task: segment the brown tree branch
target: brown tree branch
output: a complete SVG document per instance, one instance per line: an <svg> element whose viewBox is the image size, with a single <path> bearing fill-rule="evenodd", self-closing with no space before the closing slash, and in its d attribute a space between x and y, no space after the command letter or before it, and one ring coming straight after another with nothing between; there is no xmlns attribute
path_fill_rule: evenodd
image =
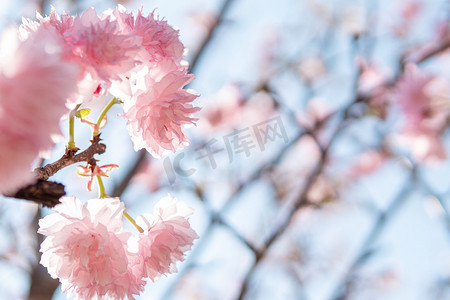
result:
<svg viewBox="0 0 450 300"><path fill-rule="evenodd" d="M429 47L425 46L410 55L405 56L404 62L409 63L420 64L433 57L440 54L450 48L450 36L449 36L435 44L433 44Z"/></svg>
<svg viewBox="0 0 450 300"><path fill-rule="evenodd" d="M416 169L412 168L411 175L405 182L402 189L395 197L386 210L378 215L374 224L364 240L360 249L352 262L335 287L331 295L330 300L341 300L346 299L351 289L353 282L353 275L358 269L373 253L373 246L380 236L388 223L398 211L400 207L407 199L408 195L412 193L411 182L415 183L417 179L416 176Z"/></svg>
<svg viewBox="0 0 450 300"><path fill-rule="evenodd" d="M40 168L35 169L34 171L37 178L42 180L46 180L57 172L63 168L78 162L90 162L95 154L103 154L106 149L106 145L98 142L100 142L100 135L96 135L91 141L91 146L84 151L76 155L74 155L72 151L67 151L59 160Z"/></svg>
<svg viewBox="0 0 450 300"><path fill-rule="evenodd" d="M35 183L22 188L13 194L9 195L4 195L6 196L21 199L32 201L43 205L47 207L53 207L60 203L59 199L66 194L64 185L59 183L37 179L39 180Z"/></svg>
<svg viewBox="0 0 450 300"><path fill-rule="evenodd" d="M300 194L297 198L293 206L288 215L281 224L268 238L265 242L262 250L256 255L254 263L248 271L245 277L239 294L238 299L241 300L246 296L251 279L259 264L266 255L271 246L281 237L289 226L293 217L301 208L309 205L310 204L307 199L308 194L314 183L321 173L327 160L327 155L329 150L337 136L341 133L351 115L349 113L354 104L358 103L360 98L356 96L356 99L346 107L343 113L343 117L338 127L333 134L326 147L322 149L320 158L313 171L309 176ZM320 148L320 144L316 141L316 142ZM314 134L310 136L314 138Z"/></svg>
<svg viewBox="0 0 450 300"><path fill-rule="evenodd" d="M34 222L36 236L35 234L36 242L36 255L37 261L33 266L30 275L30 287L28 293L28 300L44 300L51 299L55 291L59 285L59 281L50 277L46 268L39 263L41 256L39 250L39 246L43 240L43 236L37 233L38 225L38 221L41 217L41 209L38 209ZM45 194L41 202L36 199L30 199L32 195L28 195L25 199L40 203L45 206L53 207L55 205L59 203L59 198L65 194L64 185L44 180L38 180L37 185L53 186L51 195ZM96 151L92 152L91 159L94 154L100 154L105 152L106 146L97 142L97 146L87 148L96 148ZM48 4L48 0L39 0L38 5L40 11L43 15L49 6ZM76 159L81 158L80 154L86 155L85 151L76 156ZM48 189L37 188L37 192L41 192ZM35 174L37 175L41 172L35 169ZM50 175L46 170L43 174ZM26 192L21 190L17 192L19 193ZM76 5L76 1L71 1ZM58 190L62 188L62 192ZM15 195L17 199L19 195ZM52 199L49 203L46 202ZM64 167L69 165L65 164Z"/></svg>
<svg viewBox="0 0 450 300"><path fill-rule="evenodd" d="M251 278L257 267L267 253L272 244L281 237L288 227L293 217L298 210L308 204L307 198L308 192L316 179L322 171L326 161L327 153L336 138L346 126L348 120L352 117L350 113L354 104L361 102L365 102L370 99L371 95L362 95L356 92L354 101L346 107L343 113L343 117L338 127L330 139L326 147L321 151L322 155L315 169L308 179L306 184L294 205L288 216L284 221L272 234L266 241L263 249L256 254L255 261L247 273L243 282L238 299L242 300L247 293ZM343 285L349 284L350 278L357 266L359 266L368 253L367 246L372 244L372 241L376 239L384 227L387 216L391 216L391 211L395 211L403 200L404 193L401 193L398 197L392 204L392 208L378 218L376 225L370 233L364 244L365 245L353 264L345 275L341 283L337 286L334 297L335 300L341 300L339 292L342 292ZM402 59L401 64L400 71L392 82L385 82L386 87L394 86L405 70L405 63L410 62L419 64L433 57L450 48L450 40L446 39L437 46L417 54L415 57L408 56L408 59ZM355 82L355 89L357 86L357 79ZM415 172L412 170L413 176Z"/></svg>
<svg viewBox="0 0 450 300"><path fill-rule="evenodd" d="M207 34L204 40L203 40L194 56L192 57L190 65L190 72L193 73L195 72L197 67L198 67L198 63L203 55L204 55L205 51L210 44L217 30L223 22L224 18L234 0L225 0L219 10L219 13Z"/></svg>
<svg viewBox="0 0 450 300"><path fill-rule="evenodd" d="M38 227L38 222L41 217L41 209L39 208L36 212L35 217L33 221L33 230L35 233L36 244L35 248L35 252L37 263L33 265L30 275L31 282L28 294L28 300L46 300L51 299L55 291L59 284L59 281L50 277L46 268L39 263L41 257L41 253L39 252L39 248L44 239L43 235L37 233Z"/></svg>
<svg viewBox="0 0 450 300"><path fill-rule="evenodd" d="M121 196L134 176L138 171L146 159L147 153L146 149L141 149L138 153L137 157L133 165L129 170L120 183L116 185L115 186L111 196L114 197L121 197Z"/></svg>
<svg viewBox="0 0 450 300"><path fill-rule="evenodd" d="M34 170L35 177L37 178L37 182L24 187L13 193L5 194L5 196L10 197L32 201L44 205L42 206L53 207L60 203L59 199L66 194L64 189L64 185L57 182L47 181L49 177L50 177L63 168L79 162L95 162L94 155L97 154L103 154L107 148L105 144L100 143L100 134L91 140L91 145L84 151L78 154L73 153L77 151L68 150L59 160Z"/></svg>

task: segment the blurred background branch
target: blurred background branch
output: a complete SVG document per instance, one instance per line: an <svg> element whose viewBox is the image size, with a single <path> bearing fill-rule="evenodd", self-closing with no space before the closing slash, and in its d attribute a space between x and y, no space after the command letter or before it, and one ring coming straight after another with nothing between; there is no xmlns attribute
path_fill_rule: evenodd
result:
<svg viewBox="0 0 450 300"><path fill-rule="evenodd" d="M143 4L146 11L158 6L158 13L180 29L180 35L188 47L196 50L190 57L190 71L198 78L189 85L201 94L199 104L202 108L197 126L189 129L191 145L184 150L157 161L144 151L134 152L130 143L122 140L123 130L113 127L102 136L109 150L100 159L120 164L120 171L111 175L113 183L110 195L123 199L134 214L150 211L156 198L168 193L187 200L197 210L191 219L200 236L178 272L153 284L140 299L215 299L219 294L221 299L409 299L411 295L434 295L438 300L448 297L449 268L443 262L450 254L450 219L448 173L448 115L439 118L437 111L446 113L449 106L448 73L450 39L448 19L443 9L448 1L367 1L361 4L350 1L305 1L251 2L227 0L184 3L171 1L141 2L121 1L135 11ZM38 263L40 238L35 232L41 209L34 216L32 232L37 259L29 268L29 299L60 299L55 291L57 284ZM88 5L99 7L97 12L117 4L113 1L65 1L61 2L38 0L37 10L46 14L52 4L59 11L79 12ZM411 117L407 114L424 103L402 104L402 89L407 91L407 99L432 92L432 103L419 112L420 122L404 125ZM64 170L54 179L85 184L77 179L70 170ZM420 80L439 77L429 85ZM67 194L82 193L79 189L69 189ZM84 191L86 197L94 197Z"/></svg>

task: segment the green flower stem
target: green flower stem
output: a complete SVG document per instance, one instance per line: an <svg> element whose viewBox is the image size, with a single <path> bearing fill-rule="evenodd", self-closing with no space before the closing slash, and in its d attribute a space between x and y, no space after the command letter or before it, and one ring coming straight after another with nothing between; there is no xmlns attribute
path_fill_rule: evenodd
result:
<svg viewBox="0 0 450 300"><path fill-rule="evenodd" d="M74 137L74 130L75 124L74 126L75 115L78 109L81 105L82 104L78 104L75 108L75 109L70 112L69 123L69 137L67 149L76 149Z"/></svg>
<svg viewBox="0 0 450 300"><path fill-rule="evenodd" d="M107 198L110 196L107 196L105 190L103 182L101 178L101 176L97 175L96 176L98 182L99 192L99 198ZM135 221L129 214L124 211L123 210L123 214L127 220L128 219L131 222L140 233L144 233L144 231Z"/></svg>
<svg viewBox="0 0 450 300"><path fill-rule="evenodd" d="M127 219L133 224L140 233L144 233L144 230L138 225L137 224L133 218L127 213L124 211L123 210L123 214L125 217Z"/></svg>
<svg viewBox="0 0 450 300"><path fill-rule="evenodd" d="M99 192L99 198L108 198L107 193L106 195L105 188L103 182L101 178L101 176L97 175L96 176L98 182Z"/></svg>
<svg viewBox="0 0 450 300"><path fill-rule="evenodd" d="M96 127L93 133L93 135L94 137L98 135L99 135L100 126L104 118L113 105L121 103L122 102L115 97L111 99L111 100L105 107L98 118L97 122L96 123Z"/></svg>

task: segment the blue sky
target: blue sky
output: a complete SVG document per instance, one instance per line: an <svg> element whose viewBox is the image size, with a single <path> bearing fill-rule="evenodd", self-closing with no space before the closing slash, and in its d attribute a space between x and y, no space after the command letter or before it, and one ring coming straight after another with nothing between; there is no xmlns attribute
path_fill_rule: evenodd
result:
<svg viewBox="0 0 450 300"><path fill-rule="evenodd" d="M311 92L324 99L330 109L339 109L350 102L355 71L351 37L344 27L335 26L335 35L325 45L321 44L330 28L326 24L327 13L342 15L344 11L355 12L359 7L369 16L377 16L377 24L369 30L375 41L372 56L374 61L394 71L401 49L425 41L434 34L435 20L442 16L443 0L426 1L420 18L414 23L411 34L401 41L390 36L391 26L396 20L401 1L345 1L303 1L287 0L271 1L243 0L233 4L216 36L199 63L192 88L202 94L196 102L203 107L220 105L215 94L226 84L239 83L251 90L267 75L286 107L298 113L303 112L310 98L304 95ZM376 172L355 182L339 194L339 199L320 210L306 209L300 212L284 237L278 242L255 274L248 299L330 299L334 287L357 253L380 212L389 206L408 178L408 170L402 159L392 159ZM427 190L418 184L409 188L412 192L401 205L374 243L377 251L373 258L362 266L363 279L359 283L360 291L351 299L428 299L436 280L450 277L450 241L440 206ZM283 147L281 139L265 152L253 151L252 155L229 162L225 152L218 156L218 168L214 169L195 159L197 154L195 146L181 151L187 155L183 167L199 170L192 178L178 178L172 186L162 174L163 189L151 194L142 186L132 185L122 197L134 215L151 210L156 200L170 192L197 210L190 220L202 239L209 221L208 206L218 210L230 194L236 178L244 178ZM234 299L241 280L253 262L253 255L227 228L216 226L211 237L207 237L201 248L179 266L181 270L192 262L196 266L171 294L173 299ZM224 219L247 239L259 245L282 218L291 198L282 203L275 200L275 190L270 180L265 178L247 186L232 207L223 212ZM157 7L157 13L180 30L181 39L190 50L189 60L196 50L204 32L200 22L217 12L222 1L202 0L183 1L167 0L131 1L125 6L134 12L142 5L147 13ZM384 122L369 117L354 123L336 142L331 152L335 163L330 165L329 176L338 178L342 169L362 149L373 147L379 142L377 133L393 131L398 125L395 119ZM105 183L109 188L123 176L134 157L123 119L116 117L102 134L109 151L101 157L103 163L117 163L122 167ZM322 53L329 72L311 87L303 86L285 63ZM22 297L27 293L28 281L26 272L3 262L0 266L0 294L10 299ZM450 184L448 180L449 162L445 161L439 165L422 167L419 180L427 183L448 205ZM33 205L2 198L7 215L2 215L1 226L27 224L33 212ZM33 17L32 1L4 1L0 3L0 27L20 18L23 13ZM67 191L85 200L96 195L85 191L85 181L76 176L73 167L60 172L54 179L71 183ZM149 283L139 299L166 299L169 289L179 275L170 275L155 283ZM307 167L310 155L304 142L293 150L284 163L292 166L292 177L302 167ZM266 64L264 52L274 39L277 44L275 53L282 71L272 74ZM243 119L238 129L243 129L267 120L255 104L255 119ZM290 141L296 136L296 126L286 111L280 111ZM203 185L209 205L200 201L189 187L191 180ZM81 148L88 144L89 129L79 125L75 134ZM80 8L92 5L100 12L112 6L110 1L81 1ZM301 263L288 260L287 249L298 250L307 260ZM199 125L188 130L194 144L201 141L203 128ZM374 274L396 274L388 285L381 285ZM30 256L29 233L24 233L23 252ZM224 136L233 132L224 130L207 136L222 141ZM71 8L63 0L53 4L58 12ZM58 159L64 148L63 144L56 146L52 159ZM109 115L114 116L123 112L116 106ZM66 299L58 291L53 299ZM0 245L0 250L8 246L8 239ZM301 187L304 178L299 177L297 186ZM176 154L167 156L173 161ZM323 12L315 15L311 11ZM255 96L254 101L262 101Z"/></svg>

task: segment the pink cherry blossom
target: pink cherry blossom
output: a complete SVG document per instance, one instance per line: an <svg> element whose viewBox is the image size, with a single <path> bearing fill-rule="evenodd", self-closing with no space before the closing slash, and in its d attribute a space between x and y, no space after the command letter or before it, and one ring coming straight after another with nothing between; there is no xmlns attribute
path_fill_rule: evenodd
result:
<svg viewBox="0 0 450 300"><path fill-rule="evenodd" d="M119 4L118 4L117 8L111 11L111 10L104 12L104 14L107 14L112 16L116 19L121 32L125 34L125 33L129 33L134 29L134 25L135 21L133 14L131 12L127 12L125 7L123 5Z"/></svg>
<svg viewBox="0 0 450 300"><path fill-rule="evenodd" d="M399 137L400 141L407 144L411 150L411 154L413 158L420 162L432 163L436 163L447 158L447 153L441 137L440 132L433 129L428 129L424 127L421 131L408 132L408 131L401 133L403 134Z"/></svg>
<svg viewBox="0 0 450 300"><path fill-rule="evenodd" d="M112 80L117 80L121 78L116 74L122 74L126 73L135 67L138 62L135 58L139 50L139 44L140 38L130 35L121 33L118 23L108 15L98 16L94 9L91 8L83 12L81 16L75 18L72 30L69 35L65 33L66 41L71 47L71 55L70 60L78 63L85 68L85 71L91 74L94 79L102 80L108 83Z"/></svg>
<svg viewBox="0 0 450 300"><path fill-rule="evenodd" d="M443 79L423 72L413 65L408 65L404 77L400 79L396 87L396 93L395 98L405 116L405 121L402 127L402 134L406 143L410 145L412 156L419 161L442 159L446 158L446 153L441 138L444 131L449 114L448 83Z"/></svg>
<svg viewBox="0 0 450 300"><path fill-rule="evenodd" d="M179 64L182 60L184 51L184 47L179 39L178 32L179 31L168 25L166 21L159 20L157 15L152 12L147 17L143 16L141 8L136 17L135 21L134 34L143 37L142 44L148 55L147 60L151 62L157 62L168 59L172 60Z"/></svg>
<svg viewBox="0 0 450 300"><path fill-rule="evenodd" d="M190 116L192 113L196 112L200 109L192 106L191 102L198 97L193 90L181 89L195 78L192 74L186 74L184 70L180 69L171 61L164 61L151 70L144 79L146 89L138 92L130 101L125 101L124 106L124 117L128 120L127 125L128 131L131 136L135 150L145 148L156 157L161 157L163 153L169 150L175 152L175 150L183 148L190 143L183 130L183 125L194 124L196 119Z"/></svg>
<svg viewBox="0 0 450 300"><path fill-rule="evenodd" d="M398 22L393 26L393 30L396 35L403 37L409 33L411 27L415 20L418 16L422 9L423 4L417 1L405 1L400 8L400 18L395 18Z"/></svg>
<svg viewBox="0 0 450 300"><path fill-rule="evenodd" d="M0 193L2 194L10 192L14 192L18 189L27 185L33 182L33 175L31 172L31 164L38 154L34 149L30 149L29 146L28 141L9 134L5 134L0 130L0 145L2 145L0 152Z"/></svg>
<svg viewBox="0 0 450 300"><path fill-rule="evenodd" d="M194 211L185 204L181 202L177 202L176 198L169 196L160 200L154 207L154 214L144 214L139 216L135 221L144 229L144 233L139 236L139 253L143 259L144 267L144 275L154 281L158 279L161 274L177 272L176 262L184 260L184 253L192 248L193 240L199 237L191 227L186 217L192 214Z"/></svg>
<svg viewBox="0 0 450 300"><path fill-rule="evenodd" d="M349 169L349 177L355 179L353 178L358 178L372 173L381 167L386 161L389 157L388 153L384 151L371 149L357 156L352 164Z"/></svg>
<svg viewBox="0 0 450 300"><path fill-rule="evenodd" d="M43 17L37 13L37 18L40 22L37 22L24 18L20 27L19 30L21 38L25 39L31 32L35 32L39 28L44 28L50 31L56 31L62 39L61 45L63 48L63 56L64 60L76 63L84 67L79 69L76 82L77 84L77 89L67 100L67 107L73 109L78 104L90 101L92 98L99 84L99 80L95 73L91 73L89 68L86 67L89 63L86 58L87 56L79 53L79 49L75 48L74 43L79 34L74 31L82 27L74 28L75 18L79 19L81 17L74 17L67 14L58 15L53 7L49 16ZM75 51L78 55L73 55ZM80 54L83 58L79 58Z"/></svg>
<svg viewBox="0 0 450 300"><path fill-rule="evenodd" d="M41 246L41 264L47 268L50 275L54 278L59 278L63 291L82 299L91 299L95 297L99 299L106 299L110 297L116 299L122 299L126 296L130 299L134 299L133 295L138 294L142 291L145 284L143 280L138 255L128 250L127 242L131 234L122 231L122 214L125 206L116 198L92 199L83 204L76 197L64 197L59 205L54 208L54 213L47 216L39 221L39 233L47 236Z"/></svg>
<svg viewBox="0 0 450 300"><path fill-rule="evenodd" d="M41 151L49 150L54 144L52 135L60 134L59 120L68 112L65 106L65 101L75 90L75 83L78 70L76 66L61 60L63 50L61 46L62 40L54 30L39 29L29 33L25 40L19 41L16 30L12 29L4 33L1 44L0 55L2 59L0 63L0 139L1 143L0 156L1 171L0 180L0 192L17 188L31 181L30 169L33 161Z"/></svg>
<svg viewBox="0 0 450 300"><path fill-rule="evenodd" d="M404 76L399 81L396 87L396 99L407 119L407 123L420 123L425 118L429 116L430 110L430 98L424 93L424 87L434 78L429 74L419 71L415 66L409 65Z"/></svg>
<svg viewBox="0 0 450 300"><path fill-rule="evenodd" d="M50 13L51 14L47 17L42 17L41 15L37 14L37 18L40 22L40 24L47 28L52 27L56 29L61 35L65 36L66 33L68 33L66 37L71 35L70 34L73 30L73 26L75 17L71 16L67 13L65 13L60 16L57 13L53 6Z"/></svg>
<svg viewBox="0 0 450 300"><path fill-rule="evenodd" d="M306 106L306 111L298 116L298 121L301 126L310 130L314 128L318 124L325 121L332 115L332 111L329 105L325 99L317 97L314 97L308 101L307 108Z"/></svg>

